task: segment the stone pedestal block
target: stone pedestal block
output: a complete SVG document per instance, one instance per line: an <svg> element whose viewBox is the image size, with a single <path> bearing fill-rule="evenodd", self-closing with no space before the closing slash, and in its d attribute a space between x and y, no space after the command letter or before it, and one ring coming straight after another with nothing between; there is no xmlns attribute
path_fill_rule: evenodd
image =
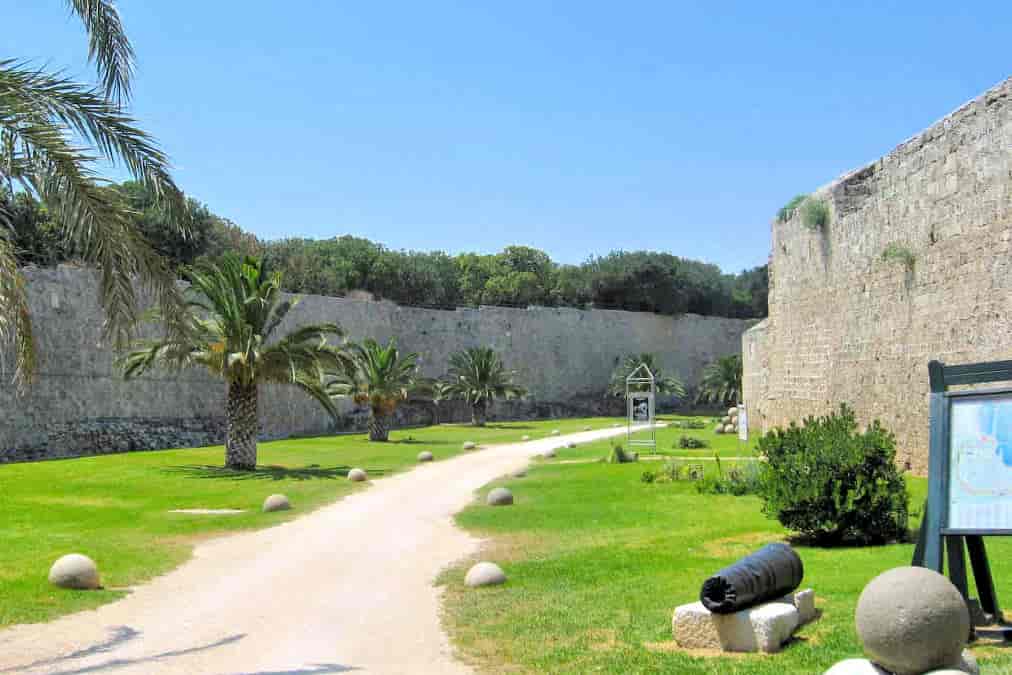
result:
<svg viewBox="0 0 1012 675"><path fill-rule="evenodd" d="M699 601L676 608L672 622L674 638L681 648L718 649L737 652L776 652L788 640L799 623L799 611L791 604L780 602L767 603L746 610L724 615L711 613Z"/></svg>

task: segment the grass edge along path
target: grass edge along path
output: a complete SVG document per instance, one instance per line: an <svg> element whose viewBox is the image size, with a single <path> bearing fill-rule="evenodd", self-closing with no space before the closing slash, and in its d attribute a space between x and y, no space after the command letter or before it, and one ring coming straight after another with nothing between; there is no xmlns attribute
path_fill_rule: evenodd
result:
<svg viewBox="0 0 1012 675"><path fill-rule="evenodd" d="M45 621L64 614L95 607L119 599L129 588L165 573L189 559L197 541L234 532L269 527L296 518L367 487L368 483L350 483L345 475L355 465L366 469L371 480L415 467L418 452L430 450L437 461L459 455L466 440L484 445L519 442L525 434L534 439L547 437L554 428L565 434L581 431L585 426L600 428L616 423L614 418L585 418L493 423L481 429L465 425L450 424L393 431L389 443L369 443L363 434L291 439L261 443L258 470L254 473L231 472L222 468L224 453L222 446L126 453L0 466L0 627ZM53 588L47 581L49 567L59 556L75 551L92 557L98 565L105 588L95 591L75 591ZM262 501L272 493L286 493L294 507L289 511L261 513ZM227 515L190 515L169 512L184 508L243 509L242 513Z"/></svg>
<svg viewBox="0 0 1012 675"><path fill-rule="evenodd" d="M503 478L481 488L473 505L456 516L458 526L486 541L480 553L445 570L437 581L443 588L443 623L461 659L483 672L747 674L821 673L838 660L862 655L853 620L857 599L865 584L884 570L910 563L913 543L830 549L796 546L806 566L803 587L814 587L821 619L800 629L795 640L778 655L728 655L682 651L673 643L670 618L676 606L696 600L701 583L709 574L772 541L787 541L788 533L775 521L762 515L757 496L701 495L690 482L648 484L641 481L644 464L559 463L565 459L605 457L611 444L597 442L562 451L556 459L536 461L525 478ZM993 537L988 544L1000 601L1012 597L1012 541ZM463 585L464 572L478 559L497 562L509 578L504 586L470 589ZM1012 649L973 647L984 672L1012 672ZM927 480L910 477L912 528L918 526ZM483 495L496 486L508 486L516 497L511 507L486 507ZM660 450L676 441L682 430L670 427L657 431ZM712 430L700 430L699 437L713 441ZM716 471L716 462L705 462L706 471Z"/></svg>

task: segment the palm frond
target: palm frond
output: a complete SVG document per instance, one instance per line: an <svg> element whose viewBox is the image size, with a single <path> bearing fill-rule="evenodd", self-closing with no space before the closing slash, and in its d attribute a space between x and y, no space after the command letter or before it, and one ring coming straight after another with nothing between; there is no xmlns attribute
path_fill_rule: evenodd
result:
<svg viewBox="0 0 1012 675"><path fill-rule="evenodd" d="M7 237L0 235L0 309L0 348L7 343L14 343L14 372L13 381L20 389L33 381L36 373L36 361L37 347L33 332L25 280L17 265L13 247Z"/></svg>
<svg viewBox="0 0 1012 675"><path fill-rule="evenodd" d="M107 0L67 0L69 6L82 20L89 38L89 60L95 63L104 89L107 95L118 101L129 99L135 56L133 49L127 37L117 10L113 4Z"/></svg>

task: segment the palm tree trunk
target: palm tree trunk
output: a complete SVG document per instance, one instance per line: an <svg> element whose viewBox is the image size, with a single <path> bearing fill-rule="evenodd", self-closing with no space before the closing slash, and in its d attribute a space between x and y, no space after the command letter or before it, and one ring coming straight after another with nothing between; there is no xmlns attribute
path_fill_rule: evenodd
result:
<svg viewBox="0 0 1012 675"><path fill-rule="evenodd" d="M226 410L226 467L230 469L249 471L255 470L257 458L258 414L258 385L249 385L233 382L228 384L228 396Z"/></svg>
<svg viewBox="0 0 1012 675"><path fill-rule="evenodd" d="M487 408L485 403L484 401L477 403L472 405L472 426L483 427L486 425L487 413Z"/></svg>
<svg viewBox="0 0 1012 675"><path fill-rule="evenodd" d="M368 423L369 437L369 441L387 442L389 437L389 416L372 410Z"/></svg>

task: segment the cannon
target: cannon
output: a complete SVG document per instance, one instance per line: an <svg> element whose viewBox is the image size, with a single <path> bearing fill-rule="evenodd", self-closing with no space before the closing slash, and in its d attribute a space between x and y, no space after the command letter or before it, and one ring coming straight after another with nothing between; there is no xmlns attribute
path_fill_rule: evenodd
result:
<svg viewBox="0 0 1012 675"><path fill-rule="evenodd" d="M700 601L711 613L730 614L765 602L783 597L798 588L803 578L803 565L801 559L791 547L782 543L772 543L719 571L704 582L700 594Z"/></svg>

